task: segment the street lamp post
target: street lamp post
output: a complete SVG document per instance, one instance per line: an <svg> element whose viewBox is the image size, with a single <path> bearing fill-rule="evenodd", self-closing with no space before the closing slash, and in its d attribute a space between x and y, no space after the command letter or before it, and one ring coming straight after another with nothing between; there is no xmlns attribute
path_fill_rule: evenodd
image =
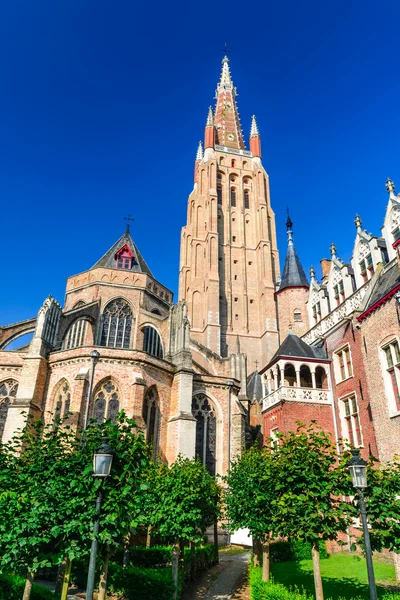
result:
<svg viewBox="0 0 400 600"><path fill-rule="evenodd" d="M228 379L227 383L228 387L228 416L227 420L228 432L227 448L228 456L228 471L230 470L231 460L231 391L234 384L233 380Z"/></svg>
<svg viewBox="0 0 400 600"><path fill-rule="evenodd" d="M92 392L93 387L94 375L95 366L96 360L101 356L97 350L92 350L90 356L92 361L91 366L91 371L89 380L89 384L85 410L83 427L83 431L85 431L87 427L89 408Z"/></svg>
<svg viewBox="0 0 400 600"><path fill-rule="evenodd" d="M93 533L88 574L86 593L86 600L93 600L94 581L97 552L97 538L99 530L99 523L101 508L101 499L102 501L101 487L99 487L96 503L96 513L94 522ZM94 455L93 470L93 477L106 478L110 476L112 462L114 454L114 450L107 444L107 440L103 438L101 446Z"/></svg>
<svg viewBox="0 0 400 600"><path fill-rule="evenodd" d="M352 457L349 462L348 466L352 479L353 487L357 490L359 501L358 503L360 511L362 522L364 537L367 567L370 595L370 600L377 600L377 595L371 548L370 539L368 528L366 508L363 491L367 486L367 474L366 470L367 464L360 455L360 451L357 449L352 449Z"/></svg>

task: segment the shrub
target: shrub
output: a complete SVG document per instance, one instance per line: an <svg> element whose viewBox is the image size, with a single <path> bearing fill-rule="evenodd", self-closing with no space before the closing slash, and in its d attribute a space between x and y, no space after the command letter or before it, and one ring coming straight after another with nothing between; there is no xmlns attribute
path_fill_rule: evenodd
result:
<svg viewBox="0 0 400 600"><path fill-rule="evenodd" d="M171 600L174 592L174 587L171 568L147 568L131 567L123 568L115 563L111 563L108 578L108 591L116 593L120 593L128 600Z"/></svg>
<svg viewBox="0 0 400 600"><path fill-rule="evenodd" d="M214 565L218 563L218 552L214 545L203 545L205 546L195 547L195 565L196 573L206 570ZM190 578L191 574L192 555L190 548L185 548L183 566L183 580L186 581Z"/></svg>
<svg viewBox="0 0 400 600"><path fill-rule="evenodd" d="M276 562L297 561L312 558L311 551L311 547L310 543L296 540L291 541L278 541L270 543L270 556L272 562ZM326 549L326 545L324 541L321 541L319 545L320 549L320 558L327 558L328 555Z"/></svg>
<svg viewBox="0 0 400 600"><path fill-rule="evenodd" d="M0 576L0 600L20 600L22 597L25 584L24 578L5 573L1 573ZM34 584L32 589L31 600L54 600L54 593L48 589Z"/></svg>

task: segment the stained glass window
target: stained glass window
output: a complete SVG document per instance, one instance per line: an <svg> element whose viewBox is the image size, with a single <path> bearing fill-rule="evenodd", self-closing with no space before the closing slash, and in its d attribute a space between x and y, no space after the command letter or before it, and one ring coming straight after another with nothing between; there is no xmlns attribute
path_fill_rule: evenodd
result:
<svg viewBox="0 0 400 600"><path fill-rule="evenodd" d="M146 442L153 445L154 458L156 456L158 448L159 434L159 426L160 416L158 402L158 397L156 389L153 386L146 394L143 407L143 417L146 424Z"/></svg>
<svg viewBox="0 0 400 600"><path fill-rule="evenodd" d="M15 398L17 393L18 386L18 382L12 379L8 379L0 383L0 440L2 439L3 435L9 407L11 403Z"/></svg>
<svg viewBox="0 0 400 600"><path fill-rule="evenodd" d="M88 323L86 319L77 319L69 328L64 338L63 345L64 350L81 346L83 345L85 339L87 328L87 323Z"/></svg>
<svg viewBox="0 0 400 600"><path fill-rule="evenodd" d="M215 411L206 395L204 394L197 394L192 401L192 413L196 420L196 445L195 449L196 455L206 467L210 474L214 476L216 473L216 416Z"/></svg>
<svg viewBox="0 0 400 600"><path fill-rule="evenodd" d="M53 419L55 423L61 419L65 419L67 417L70 410L71 396L71 391L69 385L67 381L63 380L58 385L54 400Z"/></svg>
<svg viewBox="0 0 400 600"><path fill-rule="evenodd" d="M102 346L122 348L129 348L132 325L132 313L130 308L126 302L120 298L109 303L104 309L101 339L100 344Z"/></svg>
<svg viewBox="0 0 400 600"><path fill-rule="evenodd" d="M154 356L159 358L163 358L163 351L159 334L153 327L148 326L144 328L143 332L144 336L143 350L148 353Z"/></svg>
<svg viewBox="0 0 400 600"><path fill-rule="evenodd" d="M93 417L98 425L102 424L106 419L108 420L115 421L120 409L120 393L116 384L110 379L108 379L101 384L97 389L94 398Z"/></svg>

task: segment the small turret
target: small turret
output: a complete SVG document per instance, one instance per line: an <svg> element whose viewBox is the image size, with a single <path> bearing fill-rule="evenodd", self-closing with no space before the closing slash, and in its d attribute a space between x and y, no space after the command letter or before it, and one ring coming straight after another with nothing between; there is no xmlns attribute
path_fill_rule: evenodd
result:
<svg viewBox="0 0 400 600"><path fill-rule="evenodd" d="M250 150L254 157L261 157L261 141L255 115L252 116L252 121L250 135Z"/></svg>
<svg viewBox="0 0 400 600"><path fill-rule="evenodd" d="M201 139L199 142L197 151L196 156L194 170L194 182L197 182L198 170L198 166L201 161L203 158L203 151Z"/></svg>
<svg viewBox="0 0 400 600"><path fill-rule="evenodd" d="M204 148L213 148L215 143L214 117L211 105L209 109L205 128L204 141Z"/></svg>

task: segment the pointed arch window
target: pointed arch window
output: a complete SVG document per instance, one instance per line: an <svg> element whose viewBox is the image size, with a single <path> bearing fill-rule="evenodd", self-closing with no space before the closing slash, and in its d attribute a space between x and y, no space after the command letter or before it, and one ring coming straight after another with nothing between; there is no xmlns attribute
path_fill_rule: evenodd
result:
<svg viewBox="0 0 400 600"><path fill-rule="evenodd" d="M132 313L130 308L125 300L119 298L109 303L104 310L103 317L102 330L100 344L102 346L122 348L129 348L130 344L131 331L132 327Z"/></svg>
<svg viewBox="0 0 400 600"><path fill-rule="evenodd" d="M216 416L215 411L208 398L205 394L197 394L192 401L192 413L196 420L196 444L195 451L196 455L202 463L207 469L211 475L215 476L216 472Z"/></svg>
<svg viewBox="0 0 400 600"><path fill-rule="evenodd" d="M148 326L143 329L144 338L143 347L143 351L154 356L159 358L163 358L163 351L160 337L157 331L151 326Z"/></svg>
<svg viewBox="0 0 400 600"><path fill-rule="evenodd" d="M235 207L236 205L236 190L235 188L231 188L230 193L230 202L232 207Z"/></svg>
<svg viewBox="0 0 400 600"><path fill-rule="evenodd" d="M159 431L159 424L160 418L158 396L156 388L152 387L146 394L143 407L143 416L146 426L146 443L153 445L153 456L156 457L158 451Z"/></svg>
<svg viewBox="0 0 400 600"><path fill-rule="evenodd" d="M101 424L106 420L115 421L120 409L120 393L118 387L115 382L109 379L99 385L94 396L93 417L97 424Z"/></svg>
<svg viewBox="0 0 400 600"><path fill-rule="evenodd" d="M58 386L55 396L54 411L53 418L56 423L59 419L64 419L67 417L70 410L71 398L71 391L68 382L64 380Z"/></svg>
<svg viewBox="0 0 400 600"><path fill-rule="evenodd" d="M88 322L87 319L78 319L70 326L64 338L62 349L64 350L82 346L84 342L87 330L87 326Z"/></svg>
<svg viewBox="0 0 400 600"><path fill-rule="evenodd" d="M249 209L249 190L245 189L244 192L244 205L245 209Z"/></svg>
<svg viewBox="0 0 400 600"><path fill-rule="evenodd" d="M217 201L218 205L222 205L222 187L219 183L219 185L217 185Z"/></svg>
<svg viewBox="0 0 400 600"><path fill-rule="evenodd" d="M18 382L12 379L8 379L0 383L0 441L2 440L4 432L9 407L11 403L15 398L17 393L18 387Z"/></svg>

